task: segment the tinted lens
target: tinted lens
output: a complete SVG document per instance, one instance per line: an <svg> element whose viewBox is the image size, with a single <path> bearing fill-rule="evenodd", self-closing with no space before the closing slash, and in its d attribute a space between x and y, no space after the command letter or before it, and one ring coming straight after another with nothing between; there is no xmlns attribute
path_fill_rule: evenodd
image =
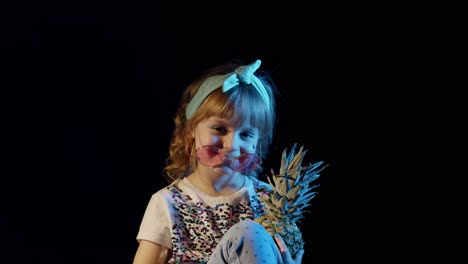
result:
<svg viewBox="0 0 468 264"><path fill-rule="evenodd" d="M224 156L222 153L220 153L218 148L210 146L205 146L198 148L196 152L197 158L197 159L201 164L212 167L214 166L218 166L222 164L223 164Z"/></svg>
<svg viewBox="0 0 468 264"><path fill-rule="evenodd" d="M260 158L254 154L246 153L238 157L238 167L234 169L238 171L246 170L248 171L255 170L260 162Z"/></svg>

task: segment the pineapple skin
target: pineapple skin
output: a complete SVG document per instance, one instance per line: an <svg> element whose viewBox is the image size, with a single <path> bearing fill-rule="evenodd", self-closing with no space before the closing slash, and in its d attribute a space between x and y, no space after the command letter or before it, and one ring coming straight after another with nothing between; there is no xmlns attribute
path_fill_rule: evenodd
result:
<svg viewBox="0 0 468 264"><path fill-rule="evenodd" d="M259 223L273 236L278 233L283 239L291 255L294 256L299 250L304 248L304 243L302 233L296 224L297 223L289 222L279 221L273 217L266 215L255 219L255 221Z"/></svg>

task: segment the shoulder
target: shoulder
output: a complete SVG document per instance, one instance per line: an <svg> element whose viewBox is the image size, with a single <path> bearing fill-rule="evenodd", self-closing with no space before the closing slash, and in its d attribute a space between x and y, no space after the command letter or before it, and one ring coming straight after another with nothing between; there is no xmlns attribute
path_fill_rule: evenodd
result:
<svg viewBox="0 0 468 264"><path fill-rule="evenodd" d="M154 200L158 200L165 199L172 196L174 192L176 192L179 188L178 189L177 181L175 181L171 183L158 190L154 193L152 194L151 199Z"/></svg>
<svg viewBox="0 0 468 264"><path fill-rule="evenodd" d="M193 198L198 197L198 190L191 185L185 178L176 180L167 186L161 189L153 194L154 199L170 204L173 204L174 202L189 201Z"/></svg>

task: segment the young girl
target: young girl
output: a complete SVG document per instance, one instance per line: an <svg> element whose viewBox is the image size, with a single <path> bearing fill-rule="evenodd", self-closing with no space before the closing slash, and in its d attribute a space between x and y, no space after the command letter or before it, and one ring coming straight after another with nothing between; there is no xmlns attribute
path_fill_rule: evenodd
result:
<svg viewBox="0 0 468 264"><path fill-rule="evenodd" d="M226 64L212 68L191 84L183 94L181 105L174 118L175 128L171 141L168 160L165 172L170 184L152 195L142 220L137 237L139 244L133 263L269 263L301 263L303 249L292 258L281 237L273 237L259 224L252 220L264 215L264 206L258 197L261 187L270 189L269 185L256 178L262 170L261 160L265 158L272 140L275 121L274 85L268 75L258 70L262 61L258 60L248 65Z"/></svg>

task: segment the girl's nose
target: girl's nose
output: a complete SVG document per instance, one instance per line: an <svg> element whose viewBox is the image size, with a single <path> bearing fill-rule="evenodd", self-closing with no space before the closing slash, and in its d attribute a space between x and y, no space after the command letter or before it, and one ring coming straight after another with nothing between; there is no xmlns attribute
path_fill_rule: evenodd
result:
<svg viewBox="0 0 468 264"><path fill-rule="evenodd" d="M235 135L230 135L232 136L226 136L223 142L223 150L226 152L234 152L239 150L239 146L238 141Z"/></svg>

